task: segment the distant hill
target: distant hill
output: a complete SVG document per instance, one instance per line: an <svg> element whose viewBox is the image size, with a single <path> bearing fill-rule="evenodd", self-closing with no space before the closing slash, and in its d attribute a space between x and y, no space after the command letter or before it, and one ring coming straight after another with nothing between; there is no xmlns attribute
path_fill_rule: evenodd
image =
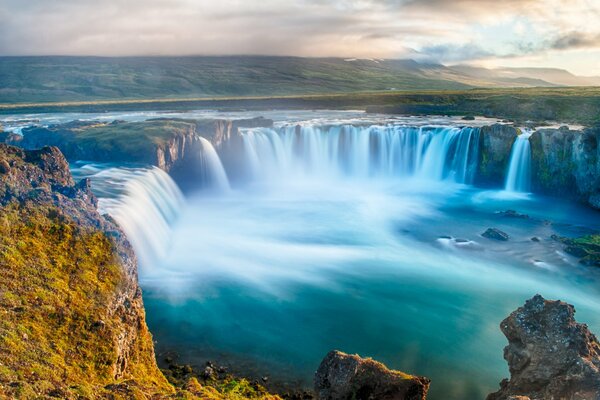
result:
<svg viewBox="0 0 600 400"><path fill-rule="evenodd" d="M581 78L563 70L522 68L493 70L466 66L445 66L440 64L422 63L411 60L394 60L249 56L197 57L0 57L0 103L115 100L120 99L138 99L296 95L369 91L469 89L475 87L546 87L570 85L600 85L600 78Z"/></svg>

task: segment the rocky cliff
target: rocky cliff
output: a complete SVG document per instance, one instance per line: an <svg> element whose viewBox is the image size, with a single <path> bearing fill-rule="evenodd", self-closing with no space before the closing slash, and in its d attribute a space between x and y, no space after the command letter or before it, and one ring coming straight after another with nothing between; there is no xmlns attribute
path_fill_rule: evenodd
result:
<svg viewBox="0 0 600 400"><path fill-rule="evenodd" d="M550 195L573 198L573 197L585 202L596 208L600 208L600 161L598 143L600 135L600 128L588 129L576 131L564 127L559 129L541 129L534 132L530 138L532 157L532 183L534 191Z"/></svg>
<svg viewBox="0 0 600 400"><path fill-rule="evenodd" d="M575 311L573 306L560 301L547 301L538 294L502 321L500 328L510 342L504 351L504 357L508 363L511 377L501 382L499 391L488 396L487 400L529 399L534 400L600 400L600 344L597 339L588 329L586 325L577 323L574 318Z"/></svg>
<svg viewBox="0 0 600 400"><path fill-rule="evenodd" d="M512 146L516 138L520 134L520 130L511 125L498 124L487 126L483 126L480 130L479 162L475 179L476 184L483 186L503 186L506 177L506 173L510 160Z"/></svg>
<svg viewBox="0 0 600 400"><path fill-rule="evenodd" d="M188 366L175 379L169 374L174 387L167 381L156 365L152 339L146 324L141 292L137 282L136 258L129 243L120 228L108 217L100 215L96 210L96 200L86 180L74 183L66 160L57 148L51 147L31 151L0 144L0 398L29 399L51 398L70 399L246 399L279 399L245 380L229 376L203 379Z"/></svg>
<svg viewBox="0 0 600 400"><path fill-rule="evenodd" d="M154 165L168 172L185 188L192 182L197 182L202 173L202 149L201 138L206 138L217 148L227 146L239 146L239 128L247 127L272 126L273 121L259 117L248 119L233 120L217 119L191 120L175 119L155 119L138 122L115 121L111 123L93 121L89 122L75 121L69 123L44 127L32 127L23 129L22 135L3 133L0 137L0 141L29 150L39 149L45 146L57 146L70 161L81 160L99 162L137 163Z"/></svg>
<svg viewBox="0 0 600 400"><path fill-rule="evenodd" d="M98 214L94 197L86 180L76 184L72 180L66 160L56 147L29 152L0 144L0 288L0 395L17 398L57 397L67 399L109 396L118 393L127 398L146 398L145 393L171 394L173 390L156 366L151 337L146 326L141 293L137 283L136 260L131 247L119 228L109 219Z"/></svg>

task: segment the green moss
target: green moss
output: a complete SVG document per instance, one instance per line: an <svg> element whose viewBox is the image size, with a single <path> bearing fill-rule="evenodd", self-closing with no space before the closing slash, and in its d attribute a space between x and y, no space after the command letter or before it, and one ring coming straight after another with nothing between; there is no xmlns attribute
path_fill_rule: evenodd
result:
<svg viewBox="0 0 600 400"><path fill-rule="evenodd" d="M0 217L0 362L0 383L11 388L10 393L19 398L29 398L29 391L45 393L51 390L63 391L69 399L75 385L77 393L102 393L104 385L115 382L112 363L116 358L115 341L122 323L116 314L110 315L107 308L123 279L121 266L115 257L111 240L102 232L82 229L73 223L54 216L59 215L52 207L33 207L12 204L3 208ZM137 343L131 356L129 373L153 390L171 390L152 362L152 346L150 334L142 327Z"/></svg>

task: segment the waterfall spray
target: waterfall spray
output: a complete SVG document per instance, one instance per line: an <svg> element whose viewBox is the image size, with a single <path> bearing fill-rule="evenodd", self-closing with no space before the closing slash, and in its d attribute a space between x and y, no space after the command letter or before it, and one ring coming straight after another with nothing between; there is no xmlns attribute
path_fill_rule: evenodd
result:
<svg viewBox="0 0 600 400"><path fill-rule="evenodd" d="M99 202L99 212L111 215L123 229L134 248L142 268L152 268L153 264L162 260L167 253L171 236L171 228L183 206L184 200L183 196L176 184L165 172L158 168L145 169L112 168L102 171L90 177L99 191L113 190L112 197L100 197Z"/></svg>
<svg viewBox="0 0 600 400"><path fill-rule="evenodd" d="M435 180L449 179L459 183L472 184L477 161L479 130L474 128L441 127L369 126L302 126L288 125L277 129L259 128L244 130L242 134L246 161L256 180L277 177L283 178L298 174L338 177L342 176L355 179L385 178L407 176L415 176Z"/></svg>

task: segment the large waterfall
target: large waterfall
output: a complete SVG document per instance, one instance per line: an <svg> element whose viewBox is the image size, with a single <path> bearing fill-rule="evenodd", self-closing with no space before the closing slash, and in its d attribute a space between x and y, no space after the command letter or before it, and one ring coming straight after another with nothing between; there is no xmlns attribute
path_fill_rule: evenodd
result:
<svg viewBox="0 0 600 400"><path fill-rule="evenodd" d="M171 236L171 226L181 210L184 200L183 195L168 174L158 168L144 169L120 168L108 168L90 176L94 189L99 195L99 211L111 215L123 229L134 247L141 265L145 268L151 268L153 264L163 259L167 251Z"/></svg>
<svg viewBox="0 0 600 400"><path fill-rule="evenodd" d="M449 179L459 183L472 183L477 165L479 130L475 128L441 127L409 127L393 125L381 126L315 126L309 125L303 126L289 125L277 129L259 128L249 129L242 132L245 154L250 169L255 178L268 176L287 177L300 173L322 176L364 178L415 176L436 180Z"/></svg>
<svg viewBox="0 0 600 400"><path fill-rule="evenodd" d="M531 183L531 174L530 170L531 166L531 152L529 138L533 132L526 130L517 137L512 148L510 160L505 187L505 191L516 192L529 192Z"/></svg>

